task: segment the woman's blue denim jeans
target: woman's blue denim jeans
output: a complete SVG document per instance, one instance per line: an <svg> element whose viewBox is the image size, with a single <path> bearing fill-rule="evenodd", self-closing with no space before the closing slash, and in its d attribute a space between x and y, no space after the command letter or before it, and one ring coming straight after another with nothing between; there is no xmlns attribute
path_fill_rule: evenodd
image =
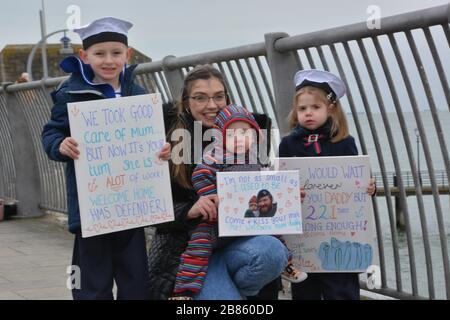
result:
<svg viewBox="0 0 450 320"><path fill-rule="evenodd" d="M256 295L266 284L272 281L279 276L287 264L289 254L287 248L275 236L265 236L242 237L223 248L214 252L210 258L206 278L201 292L195 296L195 300L241 300L248 296Z"/></svg>

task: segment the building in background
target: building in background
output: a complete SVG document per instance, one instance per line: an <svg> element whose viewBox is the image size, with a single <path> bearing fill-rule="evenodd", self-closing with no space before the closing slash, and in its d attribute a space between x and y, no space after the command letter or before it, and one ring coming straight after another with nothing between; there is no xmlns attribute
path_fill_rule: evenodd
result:
<svg viewBox="0 0 450 320"><path fill-rule="evenodd" d="M26 70L28 57L34 45L30 44L15 44L5 46L0 53L0 83L7 82L16 82ZM61 43L56 44L47 44L47 51L48 73L49 78L67 75L59 68L59 62L71 53L69 51L62 49ZM34 57L32 65L32 75L34 80L38 80L42 78L43 74L42 65L41 50L38 49ZM133 52L130 64L136 64L143 63L152 61L152 59L139 51L133 48ZM79 44L71 44L74 54L77 55L82 46Z"/></svg>

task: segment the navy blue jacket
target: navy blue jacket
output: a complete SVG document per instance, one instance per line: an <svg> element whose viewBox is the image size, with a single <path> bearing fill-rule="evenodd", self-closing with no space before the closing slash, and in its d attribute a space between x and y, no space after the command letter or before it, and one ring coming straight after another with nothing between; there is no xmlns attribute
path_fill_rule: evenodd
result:
<svg viewBox="0 0 450 320"><path fill-rule="evenodd" d="M340 141L335 143L331 142L330 135L330 130L331 124L329 120L326 124L314 131L310 131L299 126L293 129L291 133L282 139L279 148L279 157L296 157L339 156L351 156L358 155L358 151L354 139L351 135ZM315 142L308 142L308 138L312 135L319 135L320 138Z"/></svg>
<svg viewBox="0 0 450 320"><path fill-rule="evenodd" d="M54 105L51 111L51 120L44 126L42 134L42 141L44 149L50 159L66 163L66 177L69 231L73 233L79 232L81 228L78 199L74 163L72 159L63 155L59 151L59 146L64 139L71 136L69 122L67 107L67 103L87 101L99 99L115 98L116 97L113 87L108 84L95 84L91 82L94 77L94 73L91 67L74 56L64 59L61 63L61 67L65 72L72 73L69 79L62 83L59 88L51 93ZM144 89L133 83L133 72L136 66L130 66L120 75L121 85L121 96L131 96L145 94Z"/></svg>

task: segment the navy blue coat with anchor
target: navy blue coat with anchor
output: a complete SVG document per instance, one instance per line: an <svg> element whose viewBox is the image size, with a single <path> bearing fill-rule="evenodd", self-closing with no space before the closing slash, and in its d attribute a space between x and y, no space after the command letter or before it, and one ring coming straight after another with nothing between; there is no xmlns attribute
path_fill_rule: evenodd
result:
<svg viewBox="0 0 450 320"><path fill-rule="evenodd" d="M313 131L308 130L298 125L290 134L282 139L279 148L279 157L315 157L319 156L323 157L328 156L351 156L358 155L358 151L355 142L354 138L350 135L341 141L333 143L330 136L331 123L329 119L323 126Z"/></svg>
<svg viewBox="0 0 450 320"><path fill-rule="evenodd" d="M358 155L358 151L353 136L349 136L338 142L333 143L330 136L331 122L329 119L323 126L313 131L308 130L298 125L290 134L282 139L279 148L279 157L313 157L336 156L351 156ZM310 300L321 299L321 294L326 299L359 299L359 282L357 273L311 273L303 283L292 284L292 296L294 300Z"/></svg>
<svg viewBox="0 0 450 320"><path fill-rule="evenodd" d="M81 228L78 199L74 165L74 161L70 158L63 155L59 152L59 147L64 139L71 136L68 115L67 103L87 101L101 99L114 98L118 95L110 84L95 84L91 81L94 77L94 73L91 67L85 64L74 55L63 60L60 65L63 70L68 73L72 73L69 79L64 82L51 94L54 104L51 113L51 120L44 126L42 134L42 141L44 149L50 159L57 161L66 163L66 176L69 231L73 233L79 232ZM133 72L136 66L129 66L121 73L120 77L121 89L120 96L131 96L145 94L145 90L133 82Z"/></svg>

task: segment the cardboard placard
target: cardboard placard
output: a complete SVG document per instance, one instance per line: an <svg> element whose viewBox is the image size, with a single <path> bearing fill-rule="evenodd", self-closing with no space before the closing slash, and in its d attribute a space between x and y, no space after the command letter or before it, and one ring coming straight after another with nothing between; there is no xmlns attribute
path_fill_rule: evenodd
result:
<svg viewBox="0 0 450 320"><path fill-rule="evenodd" d="M165 143L165 134L160 93L137 96L72 103L68 104L71 135L79 143L80 157L75 163L77 186L83 237L87 237L145 226L174 220L168 163L159 160L157 155Z"/></svg>
<svg viewBox="0 0 450 320"><path fill-rule="evenodd" d="M255 172L218 172L217 177L217 185L219 200L219 236L269 235L298 234L302 232L301 210L298 173L294 171L267 171ZM256 206L249 203L256 199Z"/></svg>
<svg viewBox="0 0 450 320"><path fill-rule="evenodd" d="M374 263L375 258L376 238L375 225L371 198L366 192L370 179L370 161L369 156L351 156L347 157L282 158L276 159L274 168L281 170L298 170L301 182L305 189L306 197L302 205L303 219L303 235L289 236L285 238L289 246L294 253L294 260L305 272L365 272L368 267Z"/></svg>

